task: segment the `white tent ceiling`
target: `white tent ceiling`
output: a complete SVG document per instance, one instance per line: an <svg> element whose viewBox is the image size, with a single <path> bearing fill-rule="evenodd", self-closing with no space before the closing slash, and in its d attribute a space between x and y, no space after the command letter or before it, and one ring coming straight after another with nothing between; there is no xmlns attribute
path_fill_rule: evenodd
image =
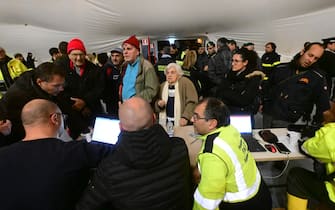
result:
<svg viewBox="0 0 335 210"><path fill-rule="evenodd" d="M335 0L234 0L209 0L205 1L183 0L143 0L139 1L127 0L38 0L15 0L9 1L1 0L0 7L0 46L4 47L10 55L17 52L26 53L30 50L41 62L49 59L48 51L49 47L57 47L58 43L63 40L67 41L74 37L78 37L84 40L88 51L101 52L110 51L111 47L119 46L125 38L133 34L138 36L163 39L172 36L182 37L197 36L206 36L213 41L222 36L237 40L239 44L250 41L255 43L258 51L262 54L264 44L269 41L277 42L279 53L283 55L284 59L289 57L299 50L305 41L319 41L325 37L334 36Z"/></svg>

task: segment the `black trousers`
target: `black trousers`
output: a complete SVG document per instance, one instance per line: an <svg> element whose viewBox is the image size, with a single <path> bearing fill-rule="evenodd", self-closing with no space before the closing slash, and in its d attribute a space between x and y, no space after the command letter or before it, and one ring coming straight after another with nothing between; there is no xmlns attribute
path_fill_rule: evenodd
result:
<svg viewBox="0 0 335 210"><path fill-rule="evenodd" d="M297 197L305 199L313 199L321 202L326 203L331 207L335 208L335 203L332 202L329 198L327 190L325 186L324 181L319 178L318 178L317 174L311 171L307 170L303 168L292 168L289 172L288 176L287 185L287 189L288 193Z"/></svg>
<svg viewBox="0 0 335 210"><path fill-rule="evenodd" d="M248 200L243 202L233 203L227 203L223 202L219 205L219 209L226 210L236 210L240 209L247 210L271 210L272 208L272 203L271 194L263 180L261 180L261 182L259 190L257 194L252 198Z"/></svg>

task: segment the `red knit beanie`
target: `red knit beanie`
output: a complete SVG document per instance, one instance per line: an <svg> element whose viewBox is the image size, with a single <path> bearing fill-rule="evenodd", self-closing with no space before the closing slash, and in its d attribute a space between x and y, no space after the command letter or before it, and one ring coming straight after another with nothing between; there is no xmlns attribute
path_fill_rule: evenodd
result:
<svg viewBox="0 0 335 210"><path fill-rule="evenodd" d="M123 42L123 44L127 43L132 45L138 49L139 51L140 49L140 45L139 40L135 37L137 36L133 35L132 36L128 38L128 39Z"/></svg>
<svg viewBox="0 0 335 210"><path fill-rule="evenodd" d="M67 51L68 55L72 50L79 50L85 53L86 55L86 50L84 45L82 41L80 39L76 38L72 39L68 44Z"/></svg>

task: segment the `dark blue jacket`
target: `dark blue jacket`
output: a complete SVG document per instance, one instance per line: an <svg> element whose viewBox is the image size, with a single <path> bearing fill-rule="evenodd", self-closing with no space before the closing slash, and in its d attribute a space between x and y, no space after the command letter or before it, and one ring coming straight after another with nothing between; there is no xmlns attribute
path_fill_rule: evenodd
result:
<svg viewBox="0 0 335 210"><path fill-rule="evenodd" d="M91 169L97 167L98 163L108 154L110 148L106 146L89 144L83 141L62 142L60 139L49 138L30 141L22 141L0 149L0 185L1 183L0 194L1 210L16 210L20 209L31 210L69 210L74 209L75 205L88 182Z"/></svg>
<svg viewBox="0 0 335 210"><path fill-rule="evenodd" d="M314 66L304 69L298 66L294 60L291 62L278 65L270 78L271 89L270 110L269 114L273 116L275 119L282 120L294 123L302 116L308 119L310 115L314 105L316 105L316 113L313 120L317 123L321 123L323 118L323 112L329 109L329 97L327 91L327 87L323 71L319 70Z"/></svg>

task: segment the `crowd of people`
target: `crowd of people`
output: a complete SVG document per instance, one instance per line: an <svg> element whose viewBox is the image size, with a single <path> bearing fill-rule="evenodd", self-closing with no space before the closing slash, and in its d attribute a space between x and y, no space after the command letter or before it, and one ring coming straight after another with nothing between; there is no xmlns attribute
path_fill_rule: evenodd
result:
<svg viewBox="0 0 335 210"><path fill-rule="evenodd" d="M326 167L322 175L299 168L293 169L288 177L288 210L307 209L307 200L315 199L335 208L335 166L334 130L335 114L334 106L335 94L334 82L335 72L335 37L324 39L320 42L309 42L287 63L281 63L276 44L270 41L264 45L265 53L260 57L254 49L254 44L250 42L239 48L236 41L220 37L217 42L209 41L205 45L189 46L180 54L174 45L162 47L159 60L153 64L142 56L140 42L134 34L124 41L121 48L112 48L109 58L107 53L99 53L93 61L88 55L84 42L78 38L60 42L58 47L49 48L51 59L35 67L35 60L30 52L26 62L20 52L13 58L8 56L4 48L0 47L0 89L1 93L0 108L0 157L1 209L180 209L259 209L270 210L272 206L271 195L244 140L229 121L230 114L263 115L263 128L285 127L303 120L320 128L313 137L301 145L302 150ZM119 119L121 131L118 145L95 144L80 140L83 133L90 132L96 117L103 114ZM173 127L193 125L196 132L203 141L197 160L197 168L191 168L186 145L182 139L173 136Z"/></svg>

